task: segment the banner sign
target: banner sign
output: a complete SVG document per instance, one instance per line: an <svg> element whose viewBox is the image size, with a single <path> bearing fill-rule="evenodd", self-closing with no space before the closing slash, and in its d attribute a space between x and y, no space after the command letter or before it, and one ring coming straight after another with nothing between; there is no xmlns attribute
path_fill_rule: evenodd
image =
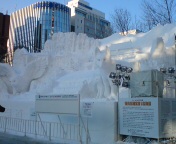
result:
<svg viewBox="0 0 176 144"><path fill-rule="evenodd" d="M36 100L56 100L69 99L77 99L80 97L77 95L37 95L36 98Z"/></svg>
<svg viewBox="0 0 176 144"><path fill-rule="evenodd" d="M48 113L65 114L73 114L77 115L79 114L80 104L80 99L79 95L38 95L36 96L35 109L37 113Z"/></svg>

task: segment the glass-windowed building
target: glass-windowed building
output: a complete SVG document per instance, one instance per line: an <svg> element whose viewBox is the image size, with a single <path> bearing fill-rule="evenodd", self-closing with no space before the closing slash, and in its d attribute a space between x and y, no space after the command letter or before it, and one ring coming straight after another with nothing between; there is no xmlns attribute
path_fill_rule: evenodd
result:
<svg viewBox="0 0 176 144"><path fill-rule="evenodd" d="M10 15L10 20L9 41L9 45L8 52L11 56L11 60L12 59L13 53L16 49L21 48L25 48L31 53L36 52L40 52L44 47L44 42L51 37L53 33L60 32L70 32L71 22L71 12L70 8L64 5L59 3L46 1L41 1L43 2L38 2L14 12Z"/></svg>
<svg viewBox="0 0 176 144"><path fill-rule="evenodd" d="M99 39L104 38L112 34L112 32L110 26L110 22L105 19L105 14L102 12L96 9L91 7L88 2L87 2L83 0L72 0L68 2L67 6L71 8L71 31L77 33L85 33L90 37L97 38Z"/></svg>

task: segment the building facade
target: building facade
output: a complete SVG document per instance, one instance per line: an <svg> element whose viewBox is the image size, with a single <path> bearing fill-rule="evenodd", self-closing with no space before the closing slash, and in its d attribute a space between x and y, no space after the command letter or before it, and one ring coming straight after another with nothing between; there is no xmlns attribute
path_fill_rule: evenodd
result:
<svg viewBox="0 0 176 144"><path fill-rule="evenodd" d="M7 43L9 35L9 30L10 16L6 14L5 16L3 13L0 13L0 62L8 62L7 51Z"/></svg>
<svg viewBox="0 0 176 144"><path fill-rule="evenodd" d="M85 33L90 37L97 38L99 39L104 38L110 35L111 33L110 22L106 20L105 19L105 14L102 12L91 7L90 7L89 3L83 0L73 0L69 2L68 2L67 6L71 8L71 30L72 32L81 33Z"/></svg>
<svg viewBox="0 0 176 144"><path fill-rule="evenodd" d="M11 59L12 59L14 50L18 49L19 48L25 48L31 53L36 52L40 52L44 47L44 42L51 37L53 33L60 32L70 32L71 22L71 9L66 6L59 3L46 1L41 1L43 2L38 2L29 6L26 7L15 12L10 15L10 21L9 42L9 47L8 51L11 55Z"/></svg>

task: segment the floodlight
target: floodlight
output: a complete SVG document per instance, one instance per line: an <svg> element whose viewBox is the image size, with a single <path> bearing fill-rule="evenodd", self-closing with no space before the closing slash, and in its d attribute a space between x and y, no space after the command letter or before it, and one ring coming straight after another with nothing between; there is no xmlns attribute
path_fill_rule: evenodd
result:
<svg viewBox="0 0 176 144"><path fill-rule="evenodd" d="M112 80L113 84L119 86L121 85L121 81L118 79L114 79L116 80Z"/></svg>
<svg viewBox="0 0 176 144"><path fill-rule="evenodd" d="M130 76L128 75L124 75L124 77L126 80L130 80Z"/></svg>
<svg viewBox="0 0 176 144"><path fill-rule="evenodd" d="M129 87L129 83L127 82L123 82L122 85L122 87L124 87L128 88Z"/></svg>
<svg viewBox="0 0 176 144"><path fill-rule="evenodd" d="M0 105L0 112L5 112L5 107L4 107Z"/></svg>
<svg viewBox="0 0 176 144"><path fill-rule="evenodd" d="M166 68L160 68L160 72L165 73L165 75L167 71Z"/></svg>
<svg viewBox="0 0 176 144"><path fill-rule="evenodd" d="M169 67L168 69L168 73L174 73L175 71L173 67Z"/></svg>
<svg viewBox="0 0 176 144"><path fill-rule="evenodd" d="M116 64L116 70L121 70L121 65L120 64Z"/></svg>
<svg viewBox="0 0 176 144"><path fill-rule="evenodd" d="M109 76L109 78L115 79L116 77L116 73L112 72L111 72Z"/></svg>
<svg viewBox="0 0 176 144"><path fill-rule="evenodd" d="M119 74L119 79L123 78L123 74Z"/></svg>
<svg viewBox="0 0 176 144"><path fill-rule="evenodd" d="M134 70L130 67L127 68L127 73L130 73Z"/></svg>
<svg viewBox="0 0 176 144"><path fill-rule="evenodd" d="M126 72L127 71L127 67L126 66L122 66L121 68L121 72Z"/></svg>

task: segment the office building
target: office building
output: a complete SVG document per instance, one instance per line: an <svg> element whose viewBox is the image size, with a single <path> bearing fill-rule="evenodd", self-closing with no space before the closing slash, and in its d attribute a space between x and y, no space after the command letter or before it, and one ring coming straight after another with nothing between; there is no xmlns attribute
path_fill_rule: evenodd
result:
<svg viewBox="0 0 176 144"><path fill-rule="evenodd" d="M0 62L6 62L8 61L7 56L7 43L9 34L9 30L10 16L6 14L5 16L3 13L0 13Z"/></svg>
<svg viewBox="0 0 176 144"><path fill-rule="evenodd" d="M71 30L72 32L81 33L85 33L90 37L97 38L99 39L104 38L110 35L111 34L110 23L109 21L105 20L105 14L102 12L98 10L91 7L88 2L87 2L83 0L73 0L69 2L68 2L67 6L71 8Z"/></svg>
<svg viewBox="0 0 176 144"><path fill-rule="evenodd" d="M11 55L11 59L12 59L14 50L18 49L19 48L25 48L31 53L36 52L40 52L44 47L44 42L51 37L53 33L60 32L70 32L71 22L71 9L66 6L59 3L46 1L41 1L43 2L38 2L14 12L10 15L10 21L9 42L9 47L8 51Z"/></svg>

